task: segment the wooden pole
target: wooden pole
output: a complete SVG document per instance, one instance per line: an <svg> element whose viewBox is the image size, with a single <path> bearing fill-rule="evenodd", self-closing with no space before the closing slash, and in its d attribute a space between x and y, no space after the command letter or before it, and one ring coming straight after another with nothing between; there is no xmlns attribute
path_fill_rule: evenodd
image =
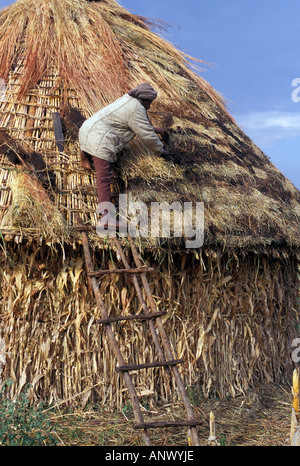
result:
<svg viewBox="0 0 300 466"><path fill-rule="evenodd" d="M193 408L192 407L189 399L185 390L185 387L180 375L178 368L175 366L171 368L177 385L177 387L184 405L189 420L194 420ZM166 357L170 360L174 359L172 349L161 319L162 318L157 317L156 322L157 328L159 332ZM154 300L145 274L141 274L141 278L152 312L156 312L158 311ZM137 267L142 267L143 265L140 259L132 237L128 233L128 237L132 252L134 261ZM198 435L196 427L190 427L188 434L189 443L191 440L192 446L200 446Z"/></svg>
<svg viewBox="0 0 300 466"><path fill-rule="evenodd" d="M293 397L292 410L291 426L290 437L290 444L294 446L300 446L299 426L299 369L295 369L293 372L293 382L292 393Z"/></svg>
<svg viewBox="0 0 300 466"><path fill-rule="evenodd" d="M215 416L213 412L211 410L210 412L210 435L207 441L209 446L217 446L218 444L215 433Z"/></svg>
<svg viewBox="0 0 300 466"><path fill-rule="evenodd" d="M298 414L299 412L299 369L295 369L293 373L293 392L292 390L293 398L293 407L296 413Z"/></svg>

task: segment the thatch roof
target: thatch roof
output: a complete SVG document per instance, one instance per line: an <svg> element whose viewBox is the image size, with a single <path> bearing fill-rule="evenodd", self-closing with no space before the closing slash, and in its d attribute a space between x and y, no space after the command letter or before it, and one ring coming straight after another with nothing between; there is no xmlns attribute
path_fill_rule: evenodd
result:
<svg viewBox="0 0 300 466"><path fill-rule="evenodd" d="M149 114L154 126L166 126L172 134L172 155L168 158L154 157L136 140L131 146L131 151L123 156L116 170L116 185L122 190L126 188L132 197L144 201L205 201L206 244L234 247L287 246L299 249L300 193L240 129L228 112L221 96L197 73L191 69L191 59L153 31L163 32L164 24L133 15L112 0L89 1L83 0L19 0L0 12L0 76L7 84L6 97L0 105L0 128L5 129L5 136L0 144L1 163L0 180L2 188L0 196L0 213L7 214L14 193L10 189L16 174L10 153L16 151L6 140L7 136L26 145L29 152L36 152L42 155L46 164L56 175L56 185L52 192L55 205L62 213L69 226L75 225L78 212L87 221L95 223L96 194L94 176L79 167L79 152L75 108L86 118L141 82L149 82L158 90L159 96ZM52 112L61 112L67 141L64 150L60 154L54 140ZM6 225L2 224L2 230L15 232L16 224ZM31 225L39 231L39 225Z"/></svg>

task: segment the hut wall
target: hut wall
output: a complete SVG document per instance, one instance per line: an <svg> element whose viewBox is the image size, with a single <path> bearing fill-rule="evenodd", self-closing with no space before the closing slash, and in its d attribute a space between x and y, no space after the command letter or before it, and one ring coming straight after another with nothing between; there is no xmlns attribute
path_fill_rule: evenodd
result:
<svg viewBox="0 0 300 466"><path fill-rule="evenodd" d="M243 258L235 254L229 255L203 251L197 259L189 255L166 255L163 261L148 254L148 262L160 272L151 279L151 287L159 309L168 311L165 323L177 356L186 362L180 369L187 385L201 389L205 395L216 393L222 397L237 395L261 382L281 382L290 377L293 364L291 357L291 342L298 332L297 285L296 260L293 256L274 258L265 254L249 254ZM10 379L14 382L10 388L11 397L20 392L27 382L31 384L30 395L33 400L67 400L71 403L97 403L119 407L126 402L127 393L120 375L114 371L116 362L110 352L101 326L95 322L99 316L88 286L80 247L66 249L64 262L62 251L56 251L44 244L38 245L6 243L1 252L0 284L0 348L5 342L5 364L1 366L0 380ZM122 350L129 363L149 362L157 359L146 325L142 323L114 323ZM101 281L101 290L111 314L140 311L131 281L126 284L123 277L106 277ZM167 374L157 368L133 374L138 393L154 405L158 400L155 393L161 398L170 401L176 399L176 390ZM117 259L113 251L100 249L94 252L99 266L115 267Z"/></svg>

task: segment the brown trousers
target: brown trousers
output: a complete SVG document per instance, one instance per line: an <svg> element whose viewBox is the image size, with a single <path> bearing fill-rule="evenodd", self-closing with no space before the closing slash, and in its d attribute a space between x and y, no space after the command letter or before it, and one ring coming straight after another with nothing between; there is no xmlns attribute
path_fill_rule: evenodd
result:
<svg viewBox="0 0 300 466"><path fill-rule="evenodd" d="M107 202L111 202L111 190L110 186L113 178L113 173L111 168L111 164L107 161L103 159L97 157L93 157L93 160L96 173L97 185L97 189L98 203Z"/></svg>

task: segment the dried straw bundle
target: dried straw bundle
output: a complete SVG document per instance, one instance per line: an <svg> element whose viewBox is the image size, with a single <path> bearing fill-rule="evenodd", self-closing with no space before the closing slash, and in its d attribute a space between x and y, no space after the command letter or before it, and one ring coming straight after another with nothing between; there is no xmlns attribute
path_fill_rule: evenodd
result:
<svg viewBox="0 0 300 466"><path fill-rule="evenodd" d="M32 88L48 74L50 68L59 69L59 80L67 87L76 89L80 98L84 99L84 108L89 109L91 103L97 102L97 105L104 105L120 96L126 88L146 77L146 68L149 63L153 69L153 80L169 97L175 99L184 94L189 79L200 85L220 104L221 100L219 95L210 85L190 71L187 65L189 56L179 51L151 31L150 27L164 28L164 24L131 14L114 1L91 2L74 0L33 2L28 0L20 0L12 6L3 10L0 19L0 42L5 43L5 49L0 54L0 67L3 79L7 80L15 59L21 51L24 68L21 78L20 93L23 94ZM159 69L160 82L155 81L158 76L154 74ZM41 31L38 42L35 37L37 31ZM181 74L180 82L174 77Z"/></svg>
<svg viewBox="0 0 300 466"><path fill-rule="evenodd" d="M44 189L38 181L28 174L22 171L17 171L11 183L11 187L13 194L12 202L2 219L0 226L11 229L21 230L29 228L35 228L38 239L41 236L51 243L59 241L68 241L70 232L61 214L55 206Z"/></svg>

